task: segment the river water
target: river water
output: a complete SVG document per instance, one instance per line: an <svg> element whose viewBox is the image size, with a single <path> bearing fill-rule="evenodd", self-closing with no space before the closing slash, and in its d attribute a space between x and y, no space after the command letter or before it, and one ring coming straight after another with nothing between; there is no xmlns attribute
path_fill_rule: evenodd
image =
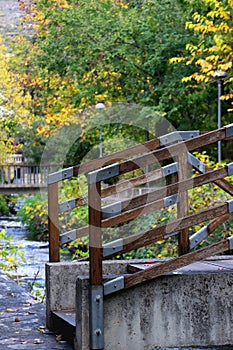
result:
<svg viewBox="0 0 233 350"><path fill-rule="evenodd" d="M32 291L35 296L37 290L44 288L45 282L45 264L49 259L49 253L48 244L45 242L31 241L27 239L27 228L25 227L19 222L15 218L11 219L6 218L4 219L0 219L0 230L5 229L8 236L12 237L10 243L17 246L20 245L19 249L23 250L24 254L24 261L14 270L10 273L11 277L21 284L26 286L30 290L32 285L33 287Z"/></svg>

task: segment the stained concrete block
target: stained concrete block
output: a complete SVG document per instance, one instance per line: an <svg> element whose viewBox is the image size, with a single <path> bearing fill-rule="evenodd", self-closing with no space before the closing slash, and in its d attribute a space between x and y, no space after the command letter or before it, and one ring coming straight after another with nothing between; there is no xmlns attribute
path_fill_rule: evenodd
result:
<svg viewBox="0 0 233 350"><path fill-rule="evenodd" d="M161 277L142 285L107 296L104 301L104 318L105 350L151 350L157 347L182 347L219 346L233 344L232 326L233 322L233 308L231 307L233 300L232 288L233 284L233 273L209 273L207 274L171 275ZM87 278L79 278L77 284L77 307L76 350L89 350L89 316L88 287L89 283Z"/></svg>
<svg viewBox="0 0 233 350"><path fill-rule="evenodd" d="M231 331L233 322L233 295L232 291L233 283L233 263L232 259L225 261L226 269L218 268L219 263L215 257L213 262L207 261L208 271L200 271L199 262L189 268L178 270L138 286L104 297L104 316L105 350L150 350L160 347L220 346L233 344L233 332ZM75 350L89 350L89 299L88 262L81 263L61 263L47 264L46 270L47 274L47 322L49 327L53 329L52 322L50 316L52 310L67 309L73 309L76 304L77 320ZM127 265L129 261L106 261L103 269L105 275L119 275L127 273ZM130 261L132 263L139 261Z"/></svg>

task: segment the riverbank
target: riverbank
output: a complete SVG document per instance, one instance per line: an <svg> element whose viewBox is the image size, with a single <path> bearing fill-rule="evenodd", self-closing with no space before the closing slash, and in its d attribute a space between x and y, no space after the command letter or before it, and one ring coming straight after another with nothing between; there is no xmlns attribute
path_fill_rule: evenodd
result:
<svg viewBox="0 0 233 350"><path fill-rule="evenodd" d="M1 329L0 336L0 350L14 349L21 350L30 350L34 349L47 350L70 350L74 348L68 343L60 338L59 334L55 334L47 330L45 324L46 324L45 315L45 306L36 300L33 299L31 295L27 292L25 288L19 285L0 271L0 325Z"/></svg>

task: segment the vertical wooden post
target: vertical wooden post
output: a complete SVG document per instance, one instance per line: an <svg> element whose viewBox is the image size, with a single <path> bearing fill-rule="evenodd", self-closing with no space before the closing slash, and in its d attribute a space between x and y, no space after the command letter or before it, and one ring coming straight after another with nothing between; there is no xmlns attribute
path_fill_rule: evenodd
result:
<svg viewBox="0 0 233 350"><path fill-rule="evenodd" d="M49 261L52 262L59 262L60 260L60 234L59 230L58 203L58 183L48 184L48 217L49 239Z"/></svg>
<svg viewBox="0 0 233 350"><path fill-rule="evenodd" d="M100 182L92 184L89 185L88 194L89 216L89 243L90 255L89 253L90 259L90 281L91 285L98 285L102 284L102 245L101 222L101 199L100 186Z"/></svg>
<svg viewBox="0 0 233 350"><path fill-rule="evenodd" d="M188 177L188 156L187 151L181 151L181 153L177 156L178 166L178 181L186 180ZM190 247L189 236L188 228L185 228L179 232L178 241L178 251L179 255L182 255L187 253L190 251ZM188 191L181 191L183 192L179 192L179 201L177 205L177 214L178 218L180 218L185 217L188 213Z"/></svg>
<svg viewBox="0 0 233 350"><path fill-rule="evenodd" d="M89 295L90 305L89 313L90 331L90 349L104 349L104 326L103 313L104 315L103 306L103 295L102 272L102 244L101 221L101 182L91 182L88 186L88 196L89 218L89 259L90 267L89 265L90 287Z"/></svg>

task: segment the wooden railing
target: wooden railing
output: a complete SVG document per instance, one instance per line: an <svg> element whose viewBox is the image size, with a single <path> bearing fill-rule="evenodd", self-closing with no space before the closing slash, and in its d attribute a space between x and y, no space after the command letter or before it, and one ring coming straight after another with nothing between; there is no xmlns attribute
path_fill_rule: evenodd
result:
<svg viewBox="0 0 233 350"><path fill-rule="evenodd" d="M19 191L23 192L25 190L33 190L33 189L37 190L40 188L47 188L47 182L48 174L54 172L59 167L50 165L28 165L20 163L16 163L12 164L0 164L0 191L3 192Z"/></svg>
<svg viewBox="0 0 233 350"><path fill-rule="evenodd" d="M219 253L233 249L233 237L228 237L216 243L208 245L204 248L198 248L198 244L204 240L222 224L233 215L233 185L225 178L233 175L233 163L215 170L209 168L194 156L191 152L207 145L231 138L233 134L233 124L201 135L196 132L183 134L173 133L103 158L50 175L48 188L49 200L50 258L51 263L59 261L59 250L60 244L67 243L82 236L89 235L90 286L90 316L90 328L91 349L103 349L103 306L97 308L96 292L101 300L104 296L142 283L176 269ZM151 244L160 240L165 240L172 236L177 237L179 256L167 261L163 261L158 265L152 265L143 270L139 269L133 274L121 276L105 282L103 278L102 270L103 260L111 258ZM102 230L106 228L121 225L143 215L172 206L177 205L177 217L171 222L164 224L158 224L154 227L138 233L129 235L106 244L102 243ZM230 195L229 200L194 213L189 214L189 207L188 190L213 182ZM77 176L82 173L88 174L88 194L62 203L58 203L58 183L64 179ZM59 224L59 213L75 208L88 203L89 213L89 224L84 227L75 229L60 235ZM116 202L109 205L102 204L110 195L113 200L119 193L133 187L137 187L153 181L155 186L150 188L150 192L129 199L119 200L119 195ZM134 175L134 171L154 166L158 168L147 173ZM203 224L202 228L193 234L189 235L189 228L198 224ZM121 179L116 184L108 187L101 185L113 179ZM165 185L156 188L156 181L165 179ZM98 335L93 331L97 329L101 330ZM197 171L190 173L190 167ZM123 179L128 173L128 180ZM163 165L165 160L169 165Z"/></svg>

